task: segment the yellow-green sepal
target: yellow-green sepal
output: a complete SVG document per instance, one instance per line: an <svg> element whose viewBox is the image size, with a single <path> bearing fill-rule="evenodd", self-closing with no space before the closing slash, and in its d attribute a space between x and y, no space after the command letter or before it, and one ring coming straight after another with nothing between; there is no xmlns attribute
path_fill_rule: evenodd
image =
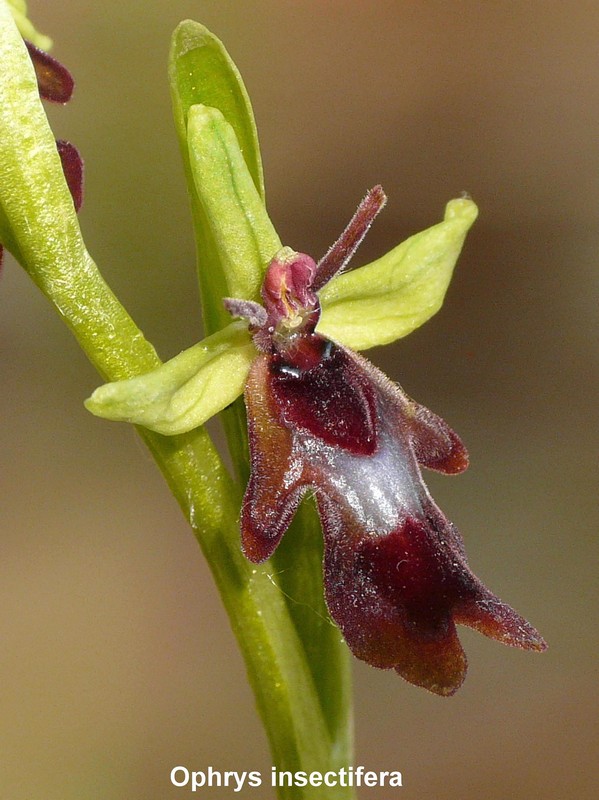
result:
<svg viewBox="0 0 599 800"><path fill-rule="evenodd" d="M336 277L322 289L319 295L322 309L318 332L355 350L364 350L375 346L387 344L408 334L428 320L440 309L465 238L478 213L477 207L469 198L451 200L447 205L443 221L409 238L382 257L367 265Z"/></svg>
<svg viewBox="0 0 599 800"><path fill-rule="evenodd" d="M248 372L256 353L245 323L237 321L181 353L153 371L133 378L105 384L99 387L85 403L86 408L95 415L116 421L124 421L142 425L161 434L172 435L184 433L197 427L230 404L243 392Z"/></svg>

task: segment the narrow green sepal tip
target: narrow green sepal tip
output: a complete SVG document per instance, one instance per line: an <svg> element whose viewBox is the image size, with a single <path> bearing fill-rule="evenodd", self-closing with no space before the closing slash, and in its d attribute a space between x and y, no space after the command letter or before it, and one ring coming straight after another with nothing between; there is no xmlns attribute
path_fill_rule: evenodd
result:
<svg viewBox="0 0 599 800"><path fill-rule="evenodd" d="M447 203L445 210L444 220L447 221L455 219L460 220L463 224L467 226L466 230L471 226L478 216L478 208L470 197L465 196L460 198L454 199Z"/></svg>

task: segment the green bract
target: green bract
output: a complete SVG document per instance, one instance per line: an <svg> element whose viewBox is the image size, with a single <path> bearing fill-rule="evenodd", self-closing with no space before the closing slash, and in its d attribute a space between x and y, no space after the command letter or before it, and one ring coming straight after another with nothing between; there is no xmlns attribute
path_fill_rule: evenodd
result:
<svg viewBox="0 0 599 800"><path fill-rule="evenodd" d="M25 0L8 0L8 5L11 11L21 35L40 49L47 51L51 49L52 45L52 41L49 37L42 34L37 31L27 16L27 6Z"/></svg>
<svg viewBox="0 0 599 800"><path fill-rule="evenodd" d="M390 343L416 329L440 309L467 232L478 214L473 201L463 198L448 202L443 222L413 236L376 261L331 280L321 291L322 315L317 331L355 350ZM188 109L188 131L189 163L198 200L211 237L218 250L225 281L223 291L229 296L256 301L265 269L281 245L251 176L234 131L219 110L196 104ZM164 434L182 433L201 425L212 415L225 408L242 393L250 364L255 353L247 331L238 323L192 347L154 371L134 379L105 385L96 391L85 405L92 413L109 419L133 422Z"/></svg>
<svg viewBox="0 0 599 800"><path fill-rule="evenodd" d="M219 249L207 210L199 197L195 186L197 175L192 172L188 137L191 132L188 122L193 106L200 105L219 110L233 131L252 181L260 197L264 200L263 175L255 123L249 99L239 72L219 39L201 24L186 19L179 24L172 37L169 61L169 76L174 117L190 198L198 262L198 275L205 333L211 334L229 324L230 318L220 299L229 291L224 273L224 256ZM232 254L229 242L226 257L230 264ZM253 266L258 273L264 266L258 263ZM247 265L243 268L251 271L251 266Z"/></svg>

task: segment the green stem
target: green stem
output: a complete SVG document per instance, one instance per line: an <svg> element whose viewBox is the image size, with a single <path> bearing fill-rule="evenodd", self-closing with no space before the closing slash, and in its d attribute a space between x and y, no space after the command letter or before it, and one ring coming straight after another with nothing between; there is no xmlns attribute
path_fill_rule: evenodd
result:
<svg viewBox="0 0 599 800"><path fill-rule="evenodd" d="M241 649L272 748L274 762L279 770L322 772L349 764L350 742L347 725L331 724L303 643L285 597L271 573L273 566L249 564L240 551L238 525L241 490L230 478L204 428L180 436L166 437L139 429L193 529L213 573ZM46 118L40 103L32 67L5 0L0 0L0 142L0 231L10 231L4 241L67 324L88 357L105 379L116 380L146 372L160 363L155 351L103 280L86 249ZM289 800L321 796L321 790L292 787L280 789L280 797ZM339 787L326 792L331 800L352 799L354 790Z"/></svg>

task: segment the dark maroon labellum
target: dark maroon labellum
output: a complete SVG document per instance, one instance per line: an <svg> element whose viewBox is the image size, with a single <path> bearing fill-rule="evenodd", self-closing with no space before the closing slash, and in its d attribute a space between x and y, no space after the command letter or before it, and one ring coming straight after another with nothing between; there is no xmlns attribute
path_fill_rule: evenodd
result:
<svg viewBox="0 0 599 800"><path fill-rule="evenodd" d="M545 650L544 640L530 624L486 588L469 569L460 533L433 502L423 481L420 466L455 475L468 467L468 455L457 434L438 416L409 398L368 361L314 332L320 312L316 291L346 264L386 198L378 186L361 203L351 223L317 267L308 256L284 251L269 264L262 293L265 303L264 313L258 311L254 302L227 300L227 308L249 320L259 354L251 368L245 391L249 430L251 473L241 513L242 546L247 557L257 563L271 556L289 525L304 493L314 491L324 534L324 583L328 608L354 654L374 666L394 669L405 679L440 695L454 694L465 677L467 661L456 632L456 623L467 625L506 644L532 650Z"/></svg>
<svg viewBox="0 0 599 800"><path fill-rule="evenodd" d="M376 447L376 413L372 388L362 375L347 358L344 351L322 337L314 335L298 338L296 351L293 358L289 358L289 349L284 357L275 353L270 364L270 387L274 401L279 410L279 420L287 427L306 430L327 444L339 446L355 454L371 455Z"/></svg>

